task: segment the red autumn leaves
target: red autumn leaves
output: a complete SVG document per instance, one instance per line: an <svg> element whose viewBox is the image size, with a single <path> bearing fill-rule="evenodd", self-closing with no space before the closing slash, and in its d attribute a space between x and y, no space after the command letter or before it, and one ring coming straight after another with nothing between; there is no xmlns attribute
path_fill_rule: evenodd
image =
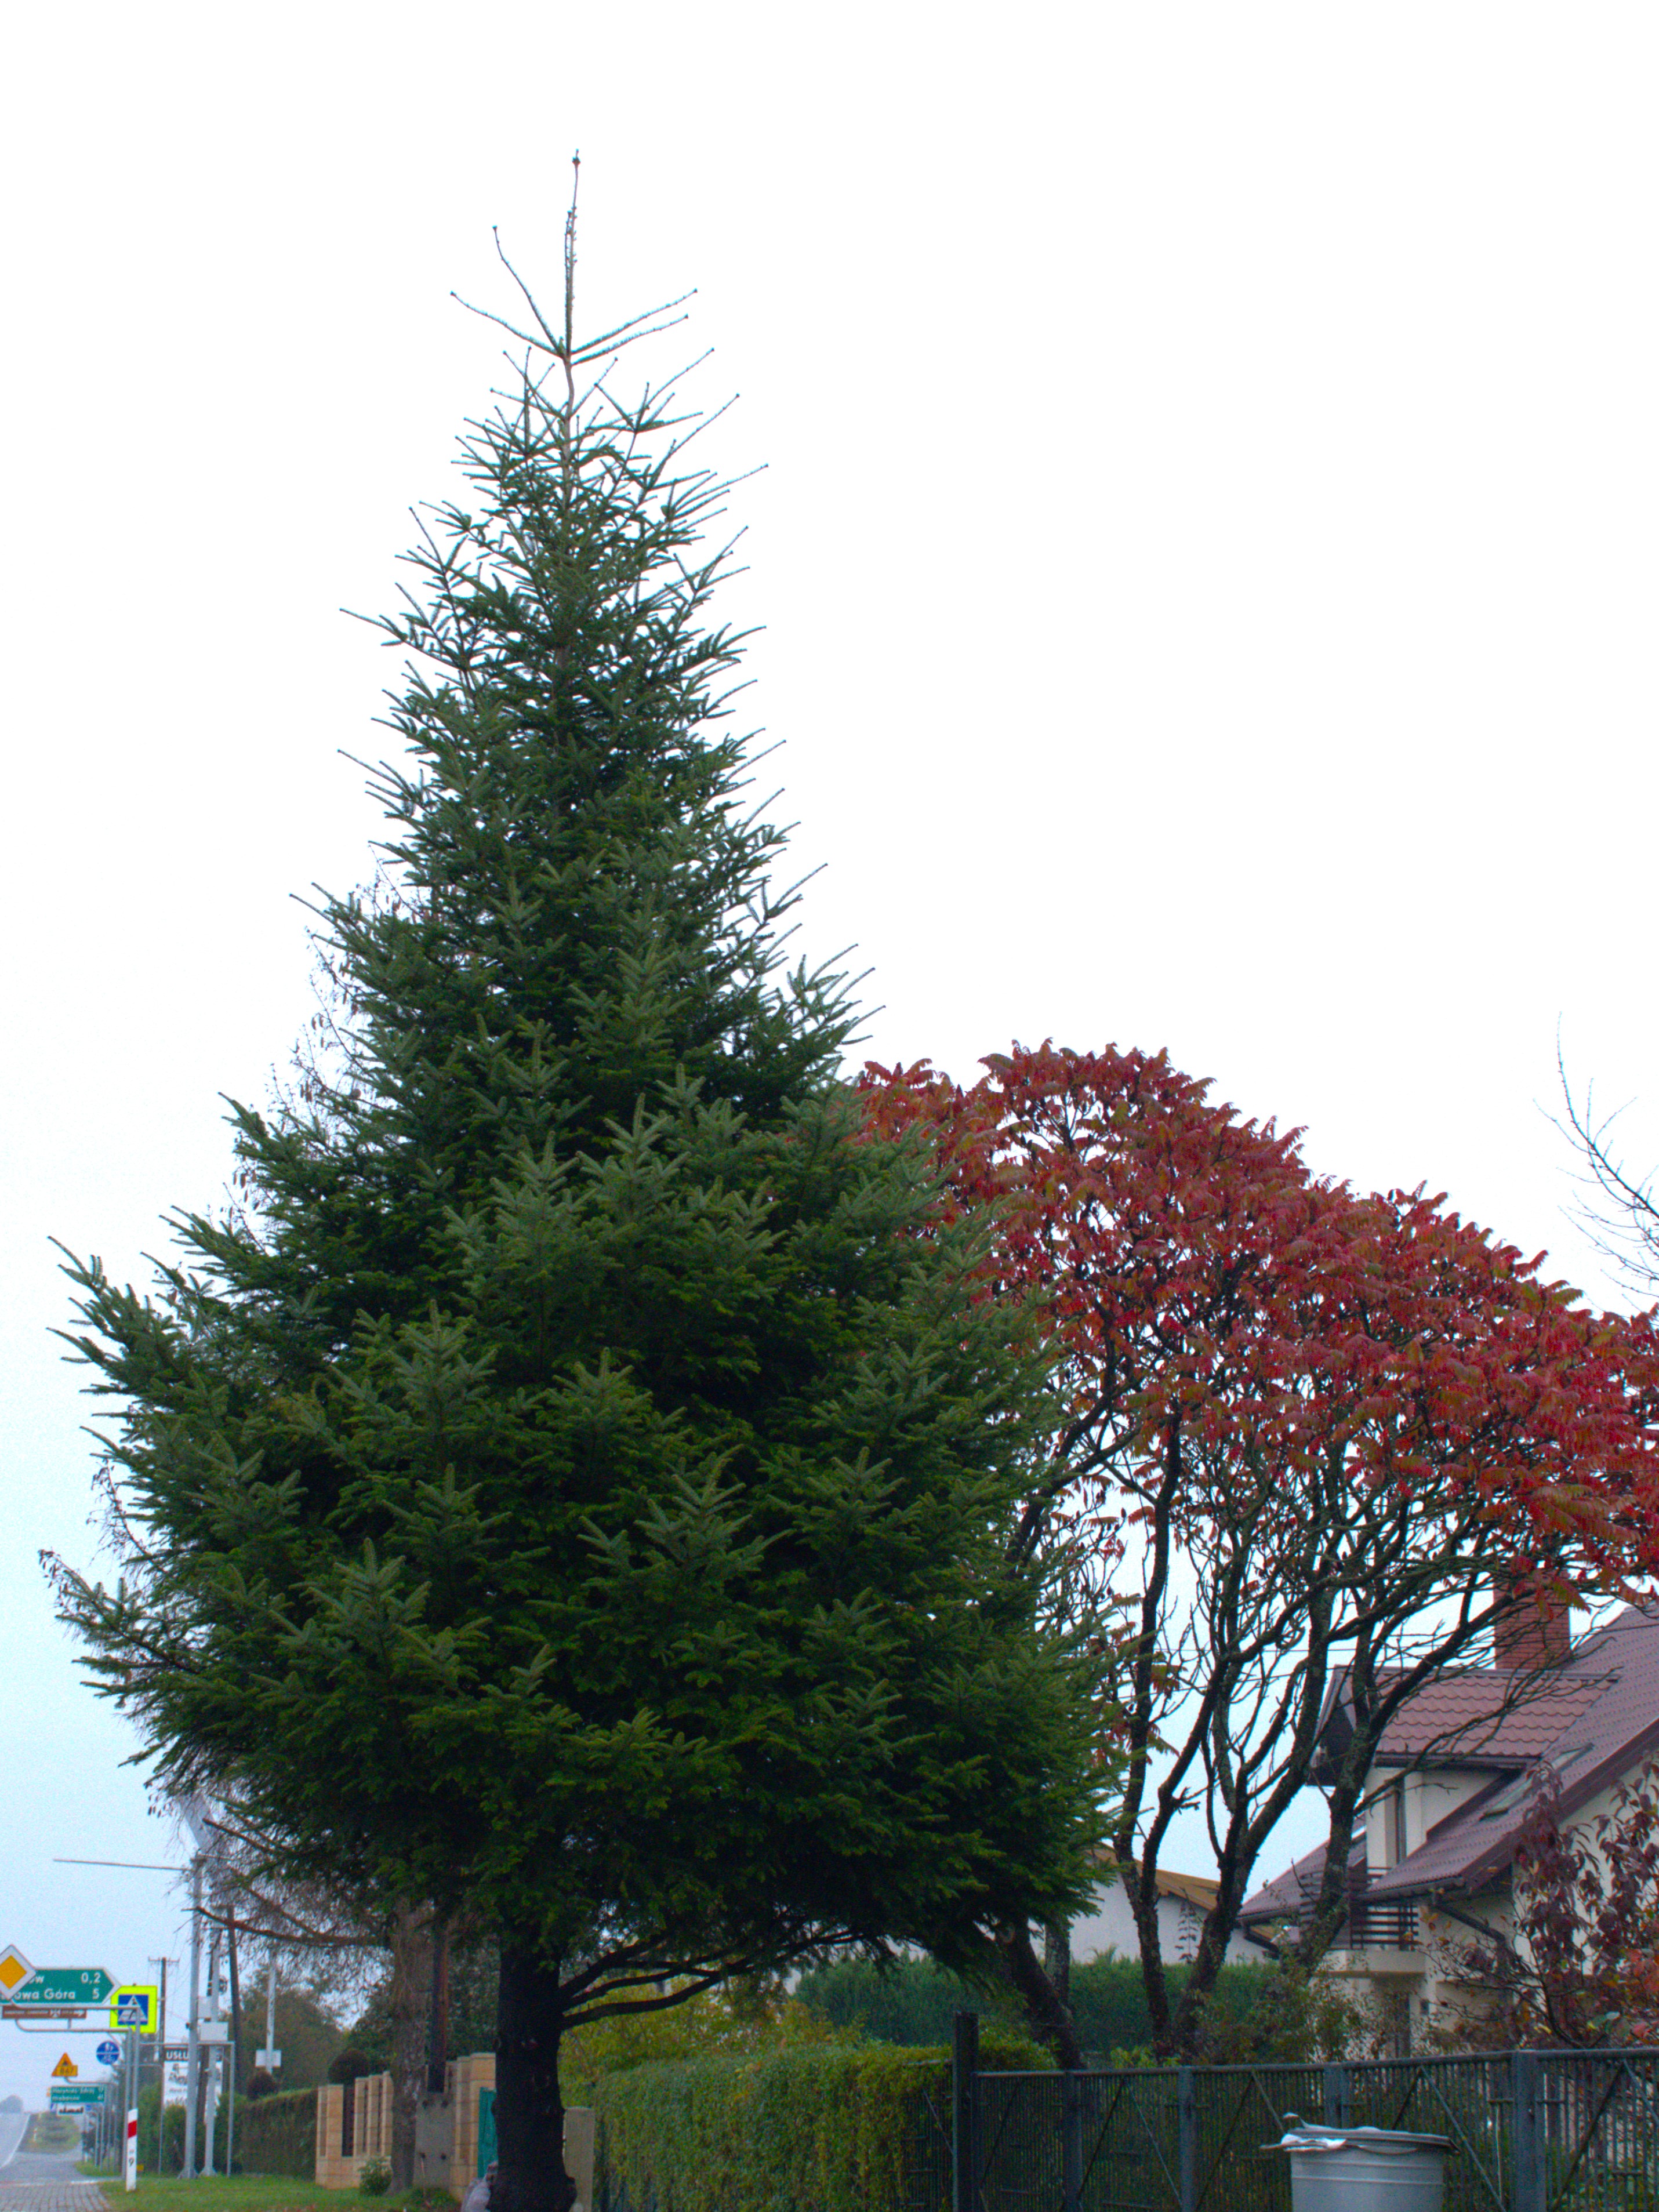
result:
<svg viewBox="0 0 1659 2212"><path fill-rule="evenodd" d="M1292 1134L1244 1121L1160 1055L1044 1048L989 1058L981 1081L964 1091L922 1066L866 1072L866 1108L878 1127L927 1127L938 1142L951 1206L996 1205L999 1225L985 1264L986 1293L1032 1292L1042 1298L1064 1413L1046 1486L1066 1515L1166 1520L1174 1540L1196 1539L1255 1577L1269 1571L1310 1595L1340 1585L1363 1609L1368 1550L1389 1572L1453 1553L1490 1589L1532 1581L1547 1602L1576 1586L1620 1589L1659 1565L1659 1489L1653 1424L1659 1352L1650 1321L1594 1314L1523 1258L1419 1192L1363 1196L1310 1173ZM1248 1523L1249 1565L1225 1531Z"/></svg>

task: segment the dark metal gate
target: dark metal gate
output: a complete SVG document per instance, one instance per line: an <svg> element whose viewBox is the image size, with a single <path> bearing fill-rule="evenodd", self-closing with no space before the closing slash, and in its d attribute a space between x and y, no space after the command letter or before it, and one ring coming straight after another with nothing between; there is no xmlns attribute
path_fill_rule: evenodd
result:
<svg viewBox="0 0 1659 2212"><path fill-rule="evenodd" d="M986 2072L977 2063L977 2021L959 2014L953 2048L950 2212L1291 2212L1288 2159L1271 2148L1293 2117L1443 2134L1450 2139L1444 2212L1659 2212L1659 2051L1542 2052L1316 2065L1036 2073Z"/></svg>

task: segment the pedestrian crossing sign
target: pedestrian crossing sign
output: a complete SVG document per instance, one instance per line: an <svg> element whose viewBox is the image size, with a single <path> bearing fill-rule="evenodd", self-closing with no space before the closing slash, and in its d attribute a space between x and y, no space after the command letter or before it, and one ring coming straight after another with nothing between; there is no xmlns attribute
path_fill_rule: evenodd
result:
<svg viewBox="0 0 1659 2212"><path fill-rule="evenodd" d="M158 1987L150 1985L118 1986L112 1994L110 2023L111 2028L145 2033L154 2033L160 2025Z"/></svg>

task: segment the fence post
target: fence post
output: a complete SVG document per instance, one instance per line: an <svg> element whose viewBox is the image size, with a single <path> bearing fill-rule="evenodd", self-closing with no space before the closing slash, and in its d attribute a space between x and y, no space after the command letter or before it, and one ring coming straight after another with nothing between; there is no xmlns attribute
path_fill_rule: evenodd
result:
<svg viewBox="0 0 1659 2212"><path fill-rule="evenodd" d="M1535 2052L1515 2051L1510 2059L1512 2127L1512 2194L1510 2212L1547 2212L1545 2131L1542 2124L1540 2059Z"/></svg>
<svg viewBox="0 0 1659 2212"><path fill-rule="evenodd" d="M1328 2126L1340 2127L1348 2124L1352 2110L1351 2087L1347 2066L1340 2063L1325 2063L1322 2069L1322 2123Z"/></svg>
<svg viewBox="0 0 1659 2212"><path fill-rule="evenodd" d="M952 2015L952 2212L977 2212L980 2197L978 2168L977 2087L979 2029L978 2014L960 2009Z"/></svg>
<svg viewBox="0 0 1659 2212"><path fill-rule="evenodd" d="M1079 2075L1067 2069L1060 2077L1061 2122L1062 2212L1079 2212L1082 2185L1082 2081Z"/></svg>
<svg viewBox="0 0 1659 2212"><path fill-rule="evenodd" d="M1177 2069L1177 2129L1180 2212L1196 2212L1198 2199L1198 2136L1194 2069L1184 2065Z"/></svg>

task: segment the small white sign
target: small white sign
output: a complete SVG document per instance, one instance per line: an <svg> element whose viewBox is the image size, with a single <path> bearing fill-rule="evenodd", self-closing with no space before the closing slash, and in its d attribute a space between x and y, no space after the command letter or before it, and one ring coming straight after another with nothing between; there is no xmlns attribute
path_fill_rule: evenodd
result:
<svg viewBox="0 0 1659 2212"><path fill-rule="evenodd" d="M197 2039L200 2045L222 2045L228 2044L229 2038L229 2025L225 2020L210 2020L199 2022L197 2030Z"/></svg>
<svg viewBox="0 0 1659 2212"><path fill-rule="evenodd" d="M254 2057L254 2066L273 2073L280 2069L283 2061L283 2054L280 2049L262 2049L256 2052Z"/></svg>

